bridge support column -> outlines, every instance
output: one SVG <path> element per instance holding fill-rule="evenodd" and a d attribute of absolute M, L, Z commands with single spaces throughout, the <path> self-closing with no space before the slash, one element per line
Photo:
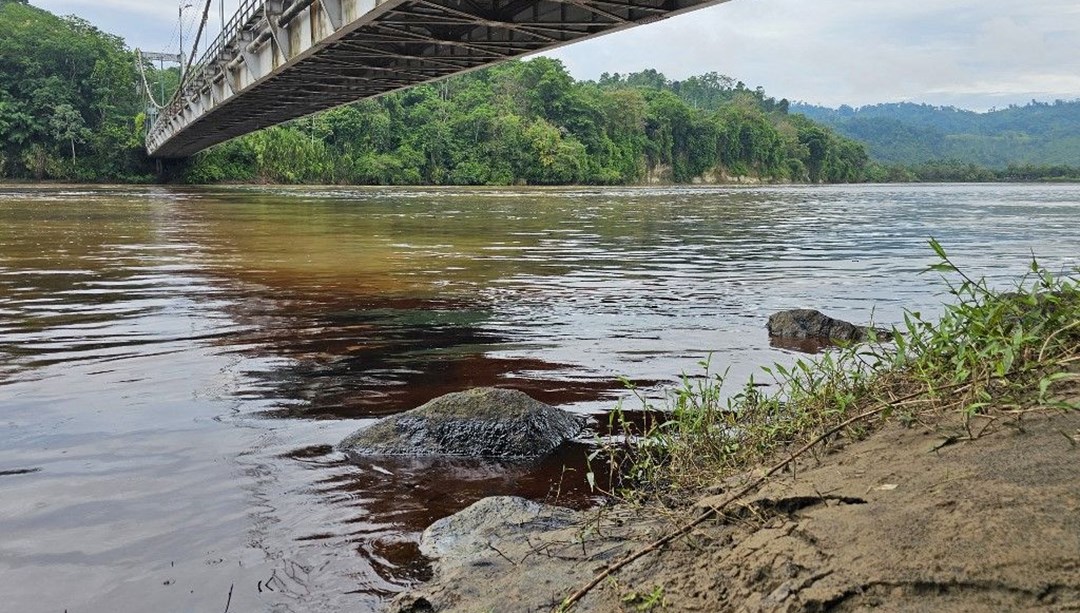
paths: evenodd
<path fill-rule="evenodd" d="M 341 0 L 320 0 L 325 13 L 329 20 L 335 32 L 340 29 L 343 25 L 344 14 L 342 9 Z"/>
<path fill-rule="evenodd" d="M 155 161 L 155 183 L 160 184 L 168 184 L 177 181 L 187 166 L 186 161 L 177 159 L 165 159 L 157 158 Z"/>
<path fill-rule="evenodd" d="M 278 24 L 278 20 L 284 13 L 284 2 L 281 0 L 268 0 L 264 6 L 264 14 L 272 37 L 286 62 L 291 58 L 291 45 L 289 39 L 288 32 Z"/>
<path fill-rule="evenodd" d="M 233 66 L 237 55 L 229 53 L 224 53 L 217 63 L 221 71 L 223 84 L 228 87 L 229 91 L 235 94 L 240 90 L 235 80 L 232 70 L 229 66 Z"/>
<path fill-rule="evenodd" d="M 256 80 L 262 71 L 258 58 L 251 48 L 257 38 L 255 33 L 248 31 L 244 31 L 240 33 L 239 42 L 239 50 L 252 81 Z"/>

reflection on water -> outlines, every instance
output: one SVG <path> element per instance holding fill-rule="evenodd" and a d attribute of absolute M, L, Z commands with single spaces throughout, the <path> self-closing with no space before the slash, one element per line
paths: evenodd
<path fill-rule="evenodd" d="M 490 190 L 219 189 L 0 187 L 0 502 L 0 591 L 13 611 L 180 611 L 224 609 L 229 592 L 233 611 L 369 610 L 428 572 L 416 549 L 417 534 L 428 523 L 488 494 L 511 493 L 583 507 L 592 501 L 583 481 L 585 448 L 578 443 L 537 464 L 494 465 L 485 462 L 384 460 L 352 465 L 331 446 L 375 417 L 408 409 L 446 392 L 482 385 L 513 386 L 568 410 L 599 414 L 623 397 L 621 375 L 650 390 L 696 367 L 707 354 L 738 383 L 758 364 L 791 359 L 791 347 L 771 347 L 763 326 L 770 311 L 809 306 L 854 322 L 897 323 L 905 307 L 934 313 L 942 295 L 919 271 L 931 260 L 925 239 L 933 234 L 969 272 L 1003 285 L 1022 272 L 1032 250 L 1050 267 L 1075 266 L 1080 186 L 860 186 L 823 188 Z"/>
<path fill-rule="evenodd" d="M 613 397 L 611 391 L 623 387 L 611 378 L 559 381 L 574 372 L 574 366 L 520 356 L 499 357 L 491 352 L 514 344 L 513 336 L 491 329 L 495 314 L 464 302 L 367 298 L 362 304 L 353 301 L 343 304 L 330 300 L 289 298 L 287 311 L 271 300 L 246 301 L 230 310 L 235 321 L 242 322 L 246 332 L 223 340 L 228 347 L 274 348 L 275 356 L 291 360 L 291 368 L 263 371 L 252 377 L 249 394 L 273 401 L 291 397 L 301 402 L 275 406 L 265 416 L 332 419 L 380 416 L 414 408 L 434 397 L 466 388 L 499 384 L 514 378 L 513 385 L 541 400 L 558 405 Z M 516 376 L 521 373 L 550 373 L 549 379 Z"/>

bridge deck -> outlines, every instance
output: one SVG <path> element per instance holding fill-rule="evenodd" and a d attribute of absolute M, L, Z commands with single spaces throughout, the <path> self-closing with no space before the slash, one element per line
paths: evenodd
<path fill-rule="evenodd" d="M 147 148 L 152 157 L 181 158 L 243 134 L 333 107 L 606 33 L 662 19 L 670 15 L 727 1 L 723 0 L 381 0 L 245 0 L 223 33 L 191 73 L 179 100 L 164 110 L 147 137 Z"/>

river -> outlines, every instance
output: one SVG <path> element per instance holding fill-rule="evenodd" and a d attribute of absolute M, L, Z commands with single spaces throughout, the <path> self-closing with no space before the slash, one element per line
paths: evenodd
<path fill-rule="evenodd" d="M 926 239 L 936 237 L 968 272 L 1003 288 L 1024 274 L 1033 252 L 1053 271 L 1080 266 L 1080 185 L 906 185 L 816 187 L 579 189 L 227 188 L 0 186 L 0 608 L 13 611 L 126 612 L 125 611 L 368 611 L 429 572 L 414 545 L 423 526 L 488 494 L 514 493 L 582 507 L 593 500 L 582 480 L 584 445 L 576 445 L 535 466 L 419 461 L 353 465 L 332 449 L 337 440 L 382 415 L 406 410 L 446 392 L 482 385 L 512 386 L 565 409 L 599 416 L 621 400 L 636 405 L 618 378 L 625 376 L 653 396 L 682 373 L 697 373 L 705 356 L 739 382 L 763 364 L 797 359 L 791 350 L 770 346 L 763 324 L 773 310 L 807 306 L 856 322 L 899 323 L 906 308 L 934 315 L 948 297 L 935 275 L 919 274 L 934 258 Z"/>

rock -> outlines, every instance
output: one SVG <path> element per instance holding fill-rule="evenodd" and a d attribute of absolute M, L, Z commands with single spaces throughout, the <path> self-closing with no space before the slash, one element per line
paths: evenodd
<path fill-rule="evenodd" d="M 886 340 L 892 335 L 886 330 L 854 325 L 848 322 L 831 318 L 818 311 L 809 309 L 795 309 L 776 313 L 770 316 L 766 327 L 771 337 L 794 340 L 813 340 L 851 342 L 861 342 L 871 340 Z"/>
<path fill-rule="evenodd" d="M 540 402 L 519 391 L 495 388 L 479 388 L 439 397 L 416 409 L 383 419 L 370 427 L 350 435 L 338 446 L 342 451 L 359 456 L 381 455 L 402 456 L 442 456 L 500 458 L 537 458 L 547 454 L 564 442 L 580 433 L 584 426 L 585 419 Z"/>
<path fill-rule="evenodd" d="M 576 514 L 568 509 L 541 504 L 522 498 L 510 496 L 499 496 L 482 499 L 458 513 L 437 521 L 423 532 L 420 543 L 420 550 L 423 555 L 439 560 L 440 568 L 467 563 L 471 560 L 491 554 L 493 545 L 499 547 L 499 541 L 508 540 L 521 545 L 529 533 L 543 532 L 564 527 L 574 522 Z"/>
<path fill-rule="evenodd" d="M 663 611 L 777 612 L 838 611 L 1067 611 L 1080 600 L 1080 522 L 1076 451 L 1060 434 L 1080 432 L 1080 411 L 1053 411 L 1026 415 L 1022 437 L 1011 427 L 992 428 L 976 441 L 950 447 L 948 453 L 926 454 L 925 447 L 945 433 L 964 429 L 962 412 L 947 412 L 920 429 L 895 422 L 850 443 L 841 453 L 806 459 L 796 474 L 770 481 L 728 509 L 730 520 L 698 523 L 691 538 L 681 538 L 629 565 L 587 595 L 573 610 L 605 612 L 635 609 L 645 595 L 663 586 Z M 424 537 L 424 551 L 446 555 L 434 561 L 432 580 L 397 598 L 393 613 L 522 613 L 554 610 L 562 599 L 590 582 L 600 570 L 674 532 L 682 516 L 700 516 L 701 509 L 672 512 L 652 505 L 623 505 L 578 513 L 577 521 L 547 532 L 533 527 L 561 521 L 545 508 L 516 499 L 490 499 L 447 521 L 458 536 L 447 539 L 434 527 Z M 754 466 L 742 477 L 753 481 L 762 471 Z M 880 484 L 901 484 L 890 492 L 876 489 Z M 1075 402 L 1076 389 L 1066 397 Z"/>
<path fill-rule="evenodd" d="M 388 613 L 430 613 L 436 611 L 471 613 L 478 611 L 522 611 L 521 603 L 550 599 L 555 586 L 578 584 L 591 577 L 592 569 L 601 559 L 595 555 L 614 547 L 617 553 L 623 553 L 614 542 L 603 541 L 603 546 L 594 541 L 599 535 L 582 536 L 585 515 L 569 509 L 541 504 L 517 497 L 501 496 L 483 499 L 455 514 L 435 522 L 422 534 L 420 551 L 432 560 L 432 580 L 396 596 L 387 609 Z M 582 552 L 587 546 L 591 557 L 579 564 L 566 564 Z M 511 583 L 504 583 L 512 570 L 518 571 Z"/>

